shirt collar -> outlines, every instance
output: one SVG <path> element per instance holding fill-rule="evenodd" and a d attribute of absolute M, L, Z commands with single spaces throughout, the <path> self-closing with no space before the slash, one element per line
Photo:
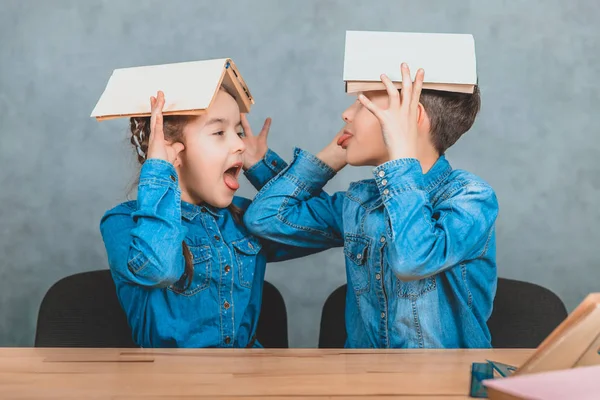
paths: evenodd
<path fill-rule="evenodd" d="M 444 180 L 445 180 L 452 171 L 452 168 L 450 164 L 446 159 L 445 155 L 441 155 L 428 172 L 423 176 L 423 182 L 425 191 L 430 191 L 438 185 Z"/>
<path fill-rule="evenodd" d="M 217 218 L 222 216 L 222 210 L 207 204 L 196 205 L 181 200 L 182 217 L 190 221 L 194 219 L 198 214 L 203 213 L 208 213 Z"/>

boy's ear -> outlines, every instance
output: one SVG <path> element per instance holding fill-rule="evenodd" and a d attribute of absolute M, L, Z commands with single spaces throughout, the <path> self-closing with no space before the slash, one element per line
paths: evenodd
<path fill-rule="evenodd" d="M 422 103 L 418 103 L 418 111 L 417 122 L 418 130 L 421 131 L 429 132 L 430 128 L 430 123 L 429 118 L 424 107 Z"/>

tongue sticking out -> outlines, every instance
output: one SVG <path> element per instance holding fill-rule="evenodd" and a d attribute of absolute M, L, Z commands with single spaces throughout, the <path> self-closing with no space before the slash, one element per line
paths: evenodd
<path fill-rule="evenodd" d="M 342 146 L 346 140 L 353 136 L 347 133 L 343 133 L 338 140 L 337 143 L 340 146 Z"/>
<path fill-rule="evenodd" d="M 227 187 L 234 191 L 238 190 L 240 186 L 238 180 L 236 176 L 229 172 L 224 173 L 224 182 Z"/>

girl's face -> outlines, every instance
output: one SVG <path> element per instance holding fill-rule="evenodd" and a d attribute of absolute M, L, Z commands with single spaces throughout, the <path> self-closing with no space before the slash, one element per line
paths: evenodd
<path fill-rule="evenodd" d="M 179 155 L 177 170 L 180 181 L 181 195 L 181 200 L 195 204 L 207 203 L 218 208 L 225 208 L 231 204 L 234 194 L 239 187 L 238 179 L 242 168 L 242 156 L 245 150 L 245 145 L 242 140 L 243 134 L 240 117 L 240 110 L 234 98 L 223 90 L 219 90 L 213 103 L 206 113 L 186 125 L 183 131 L 183 141 L 185 148 Z"/>

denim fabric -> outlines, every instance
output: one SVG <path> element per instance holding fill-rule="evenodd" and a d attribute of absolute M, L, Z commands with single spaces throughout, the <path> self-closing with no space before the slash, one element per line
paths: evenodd
<path fill-rule="evenodd" d="M 283 244 L 319 249 L 343 246 L 348 286 L 345 315 L 348 348 L 486 348 L 491 346 L 491 338 L 486 323 L 491 313 L 497 283 L 495 233 L 498 204 L 493 188 L 469 172 L 453 170 L 443 154 L 425 175 L 417 159 L 400 159 L 381 164 L 373 170 L 374 179 L 353 183 L 346 192 L 327 194 L 321 189 L 336 173 L 328 166 L 307 152 L 296 149 L 294 161 L 282 172 L 263 187 L 245 214 L 245 224 L 252 234 Z"/>
<path fill-rule="evenodd" d="M 229 210 L 191 204 L 182 201 L 176 171 L 172 164 L 159 159 L 148 159 L 141 168 L 137 201 L 126 202 L 108 211 L 102 219 L 100 226 L 112 275 L 115 282 L 120 303 L 125 311 L 136 343 L 143 347 L 234 347 L 261 346 L 252 340 L 259 316 L 266 262 L 283 260 L 303 255 L 314 251 L 277 244 L 254 237 L 235 219 Z M 268 151 L 263 160 L 246 171 L 247 178 L 258 190 L 287 165 L 275 153 Z M 185 240 L 193 256 L 194 273 L 191 283 L 187 288 L 182 245 Z M 250 200 L 235 197 L 232 203 L 244 210 L 249 206 Z"/>

